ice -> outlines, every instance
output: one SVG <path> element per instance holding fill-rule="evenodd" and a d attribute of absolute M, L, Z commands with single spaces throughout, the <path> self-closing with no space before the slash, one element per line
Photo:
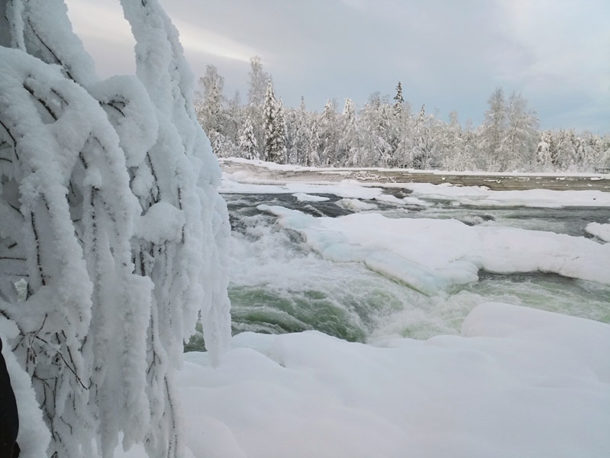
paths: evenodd
<path fill-rule="evenodd" d="M 569 277 L 610 284 L 610 245 L 602 245 L 585 238 L 547 232 L 490 226 L 470 226 L 455 220 L 415 219 L 392 219 L 376 213 L 360 213 L 333 218 L 324 217 L 316 218 L 297 211 L 275 206 L 259 206 L 259 208 L 279 216 L 279 223 L 304 235 L 308 244 L 326 258 L 339 262 L 362 262 L 372 269 L 409 285 L 415 289 L 430 294 L 454 284 L 468 283 L 477 279 L 479 269 L 499 273 L 526 272 L 550 272 Z"/>
<path fill-rule="evenodd" d="M 361 211 L 365 211 L 375 209 L 378 207 L 371 203 L 364 202 L 358 199 L 346 199 L 344 198 L 337 202 L 337 206 L 338 205 L 346 209 L 351 210 L 356 212 Z"/>
<path fill-rule="evenodd" d="M 494 206 L 522 206 L 542 208 L 577 207 L 610 207 L 610 193 L 591 190 L 584 191 L 570 190 L 563 191 L 543 189 L 500 191 L 493 191 L 483 186 L 456 186 L 448 184 L 437 185 L 426 183 L 411 183 L 403 186 L 412 191 L 415 197 L 431 199 L 442 199 L 453 200 L 465 205 Z"/>
<path fill-rule="evenodd" d="M 351 180 L 344 180 L 335 184 L 319 183 L 293 182 L 278 184 L 261 182 L 251 183 L 246 179 L 242 181 L 245 177 L 223 174 L 223 179 L 219 191 L 228 194 L 243 193 L 280 194 L 284 193 L 297 194 L 332 194 L 343 198 L 360 199 L 391 199 L 394 197 L 384 195 L 382 189 L 378 187 L 368 187 Z"/>
<path fill-rule="evenodd" d="M 328 197 L 313 195 L 299 192 L 292 195 L 300 202 L 317 202 L 328 201 L 329 199 Z"/>
<path fill-rule="evenodd" d="M 606 242 L 610 242 L 610 224 L 604 224 L 593 222 L 587 225 L 585 229 L 589 234 L 593 235 Z"/>

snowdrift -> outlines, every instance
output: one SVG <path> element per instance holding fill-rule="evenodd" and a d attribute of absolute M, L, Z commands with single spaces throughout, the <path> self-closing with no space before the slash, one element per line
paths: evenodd
<path fill-rule="evenodd" d="M 279 335 L 241 334 L 233 338 L 232 348 L 219 368 L 212 367 L 207 353 L 190 353 L 177 381 L 185 410 L 186 442 L 195 457 L 344 457 L 509 458 L 520 457 L 543 458 L 571 457 L 606 458 L 610 450 L 610 358 L 610 326 L 598 322 L 498 303 L 486 303 L 473 310 L 463 324 L 462 336 L 440 336 L 424 341 L 396 338 L 375 346 L 347 342 L 315 332 Z M 135 450 L 129 457 L 141 457 Z"/>

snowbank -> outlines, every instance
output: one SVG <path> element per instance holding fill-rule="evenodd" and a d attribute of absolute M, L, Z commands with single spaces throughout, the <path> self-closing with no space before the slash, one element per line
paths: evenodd
<path fill-rule="evenodd" d="M 585 229 L 589 234 L 593 235 L 606 242 L 610 242 L 610 224 L 603 224 L 592 222 L 587 225 Z"/>
<path fill-rule="evenodd" d="M 570 277 L 610 284 L 610 245 L 601 245 L 589 239 L 547 232 L 490 226 L 469 226 L 455 220 L 421 219 L 392 219 L 376 213 L 360 213 L 334 218 L 323 217 L 315 218 L 298 211 L 276 206 L 259 205 L 259 209 L 278 215 L 280 224 L 304 235 L 309 245 L 323 256 L 337 262 L 363 262 L 372 270 L 404 283 L 424 293 L 431 294 L 455 284 L 467 283 L 476 280 L 479 269 L 497 273 L 530 272 L 548 272 Z"/>
<path fill-rule="evenodd" d="M 330 199 L 327 197 L 307 194 L 305 193 L 296 193 L 292 195 L 299 201 L 302 202 L 318 202 L 327 201 Z"/>
<path fill-rule="evenodd" d="M 582 207 L 605 207 L 610 206 L 610 193 L 595 190 L 579 191 L 563 191 L 543 189 L 500 191 L 493 191 L 483 186 L 456 186 L 448 184 L 437 185 L 426 183 L 411 183 L 403 185 L 406 189 L 410 189 L 414 196 L 421 198 L 451 200 L 465 205 L 488 206 L 500 207 L 505 206 L 521 206 L 543 208 Z"/>
<path fill-rule="evenodd" d="M 221 367 L 213 368 L 206 353 L 190 353 L 177 381 L 181 400 L 185 408 L 186 440 L 195 457 L 393 457 L 529 457 L 544 458 L 569 457 L 606 458 L 610 450 L 610 359 L 610 326 L 592 321 L 502 304 L 485 304 L 473 310 L 463 325 L 463 336 L 441 336 L 425 341 L 398 338 L 379 346 L 350 343 L 315 332 L 279 335 L 245 334 L 237 335 Z"/>

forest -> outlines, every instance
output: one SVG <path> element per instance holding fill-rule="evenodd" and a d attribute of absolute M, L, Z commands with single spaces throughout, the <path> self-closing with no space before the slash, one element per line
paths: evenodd
<path fill-rule="evenodd" d="M 427 111 L 425 104 L 417 110 L 409 104 L 403 84 L 398 81 L 392 97 L 374 93 L 363 107 L 358 108 L 350 98 L 346 99 L 341 110 L 335 100 L 329 99 L 321 113 L 308 110 L 303 97 L 298 108 L 286 107 L 274 90 L 272 76 L 264 70 L 260 57 L 253 57 L 250 62 L 249 83 L 246 103 L 242 103 L 238 92 L 230 99 L 223 94 L 224 79 L 215 66 L 209 64 L 199 81 L 200 89 L 196 101 L 197 118 L 211 140 L 214 150 L 219 157 L 237 157 L 308 166 L 359 167 L 388 167 L 466 171 L 511 172 L 605 172 L 610 166 L 610 135 L 601 136 L 588 131 L 578 132 L 572 129 L 540 130 L 538 117 L 521 94 L 514 92 L 507 96 L 502 88 L 497 88 L 490 96 L 482 125 L 475 126 L 470 121 L 462 125 L 456 112 L 451 112 L 447 123 L 438 114 Z"/>

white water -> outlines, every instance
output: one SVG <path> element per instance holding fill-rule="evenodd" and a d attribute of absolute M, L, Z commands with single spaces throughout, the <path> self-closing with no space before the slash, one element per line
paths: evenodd
<path fill-rule="evenodd" d="M 313 250 L 300 233 L 282 227 L 275 216 L 257 209 L 260 204 L 296 209 L 314 216 L 338 216 L 360 211 L 380 213 L 390 218 L 453 218 L 471 225 L 521 228 L 584 236 L 586 225 L 592 221 L 603 221 L 610 217 L 609 208 L 527 208 L 523 207 L 479 208 L 436 199 L 405 199 L 400 189 L 375 200 L 351 199 L 329 194 L 333 187 L 324 187 L 325 194 L 309 193 L 310 199 L 302 194 L 225 194 L 230 209 L 233 232 L 231 248 L 231 281 L 230 288 L 234 332 L 251 331 L 278 333 L 315 329 L 350 340 L 370 341 L 396 334 L 421 339 L 441 334 L 457 334 L 467 314 L 477 305 L 491 300 L 537 308 L 608 322 L 610 318 L 608 307 L 610 286 L 546 274 L 490 275 L 480 272 L 480 281 L 426 295 L 382 275 L 359 262 L 336 262 L 325 258 Z"/>

